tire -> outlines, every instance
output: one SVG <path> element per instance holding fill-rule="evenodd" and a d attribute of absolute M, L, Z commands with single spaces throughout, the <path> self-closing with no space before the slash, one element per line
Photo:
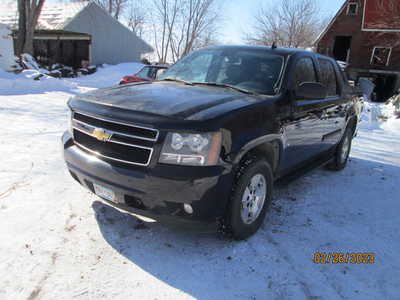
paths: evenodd
<path fill-rule="evenodd" d="M 342 139 L 338 145 L 333 158 L 333 161 L 327 165 L 327 169 L 334 171 L 339 171 L 345 168 L 347 164 L 349 156 L 351 149 L 353 135 L 353 131 L 351 127 L 349 126 L 348 126 L 342 138 Z"/>
<path fill-rule="evenodd" d="M 273 189 L 273 175 L 272 170 L 269 164 L 266 160 L 253 157 L 247 157 L 239 167 L 236 174 L 235 183 L 232 191 L 230 204 L 226 218 L 226 228 L 233 238 L 237 240 L 242 240 L 247 238 L 254 234 L 259 228 L 265 218 L 265 216 L 272 199 Z"/>

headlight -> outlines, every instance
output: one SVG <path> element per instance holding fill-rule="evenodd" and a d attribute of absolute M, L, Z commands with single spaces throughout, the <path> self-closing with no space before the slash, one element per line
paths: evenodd
<path fill-rule="evenodd" d="M 221 132 L 214 132 L 212 133 L 193 134 L 177 133 L 168 133 L 163 146 L 159 162 L 169 164 L 176 164 L 198 166 L 206 166 L 215 165 L 217 162 L 219 157 L 221 145 Z"/>
<path fill-rule="evenodd" d="M 68 108 L 67 117 L 67 129 L 69 133 L 71 133 L 72 136 L 72 115 L 73 115 L 72 111 Z"/>

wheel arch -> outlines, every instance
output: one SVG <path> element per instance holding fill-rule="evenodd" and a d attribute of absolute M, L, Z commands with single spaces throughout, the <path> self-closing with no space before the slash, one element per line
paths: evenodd
<path fill-rule="evenodd" d="M 357 129 L 358 119 L 357 115 L 352 115 L 350 116 L 349 116 L 348 120 L 347 120 L 345 129 L 349 127 L 352 129 L 353 135 L 353 137 L 356 133 Z"/>
<path fill-rule="evenodd" d="M 278 169 L 282 154 L 283 145 L 281 140 L 281 136 L 276 134 L 272 134 L 258 138 L 246 144 L 242 148 L 236 156 L 234 160 L 234 164 L 237 165 L 249 154 L 260 156 L 266 159 L 270 165 L 274 174 L 275 174 Z"/>
<path fill-rule="evenodd" d="M 343 133 L 350 125 L 353 131 L 353 135 L 356 135 L 357 131 L 360 114 L 358 113 L 356 108 L 355 105 L 350 105 L 348 108 L 346 116 L 346 125 L 343 129 Z"/>

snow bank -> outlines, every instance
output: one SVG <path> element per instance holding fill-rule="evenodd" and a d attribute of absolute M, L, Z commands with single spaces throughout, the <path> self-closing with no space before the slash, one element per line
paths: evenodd
<path fill-rule="evenodd" d="M 91 75 L 87 76 L 82 76 L 78 78 L 70 79 L 68 80 L 78 84 L 79 86 L 89 88 L 99 88 L 106 87 L 118 84 L 122 77 L 127 75 L 131 75 L 137 73 L 144 65 L 140 63 L 122 63 L 117 65 L 106 65 L 102 68 L 98 68 L 97 72 Z"/>
<path fill-rule="evenodd" d="M 42 93 L 48 91 L 70 91 L 74 89 L 77 89 L 77 85 L 75 83 L 64 80 L 60 80 L 50 77 L 44 77 L 40 80 L 33 80 L 32 77 L 41 74 L 34 70 L 26 70 L 21 73 L 17 75 L 0 71 L 0 95 L 13 95 L 31 93 Z"/>
<path fill-rule="evenodd" d="M 363 112 L 361 118 L 361 127 L 372 130 L 375 129 L 382 129 L 387 126 L 388 123 L 398 123 L 395 115 L 395 108 L 392 104 L 388 104 L 369 102 L 364 102 L 364 107 Z"/>
<path fill-rule="evenodd" d="M 11 32 L 10 28 L 6 25 L 0 23 L 0 69 L 8 70 L 11 69 L 13 64 L 15 64 L 14 57 L 14 53 L 13 40 L 11 36 Z"/>
<path fill-rule="evenodd" d="M 123 76 L 133 74 L 140 70 L 144 66 L 139 63 L 125 63 L 117 65 L 105 65 L 103 68 L 99 68 L 97 72 L 91 75 L 83 76 L 76 78 L 66 78 L 58 79 L 48 76 L 44 76 L 38 80 L 32 79 L 41 73 L 35 70 L 25 70 L 18 75 L 0 70 L 0 95 L 12 95 L 33 94 L 57 91 L 67 92 L 73 94 L 85 91 L 89 89 L 105 87 L 116 85 Z"/>
<path fill-rule="evenodd" d="M 392 118 L 390 119 L 382 125 L 382 127 L 384 130 L 393 132 L 400 133 L 400 119 L 396 118 Z"/>

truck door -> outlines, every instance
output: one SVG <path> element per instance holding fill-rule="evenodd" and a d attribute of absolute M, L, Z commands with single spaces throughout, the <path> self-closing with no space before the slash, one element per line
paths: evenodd
<path fill-rule="evenodd" d="M 282 172 L 284 173 L 292 168 L 321 153 L 321 143 L 324 130 L 324 126 L 322 122 L 324 115 L 324 106 L 323 102 L 325 99 L 312 100 L 302 99 L 296 99 L 292 98 L 292 112 L 290 118 L 284 121 L 284 134 L 286 143 L 284 153 L 284 158 L 282 161 Z M 295 94 L 296 90 L 302 83 L 309 82 L 318 82 L 316 66 L 311 56 L 309 57 L 302 57 L 297 60 L 292 75 L 291 84 Z"/>
<path fill-rule="evenodd" d="M 342 135 L 342 128 L 343 130 L 346 114 L 346 100 L 341 86 L 344 83 L 339 80 L 338 74 L 332 61 L 324 58 L 318 58 L 319 67 L 320 81 L 327 89 L 327 97 L 321 104 L 324 110 L 322 121 L 324 128 L 322 138 L 321 150 L 325 151 L 333 147 L 339 142 Z"/>

